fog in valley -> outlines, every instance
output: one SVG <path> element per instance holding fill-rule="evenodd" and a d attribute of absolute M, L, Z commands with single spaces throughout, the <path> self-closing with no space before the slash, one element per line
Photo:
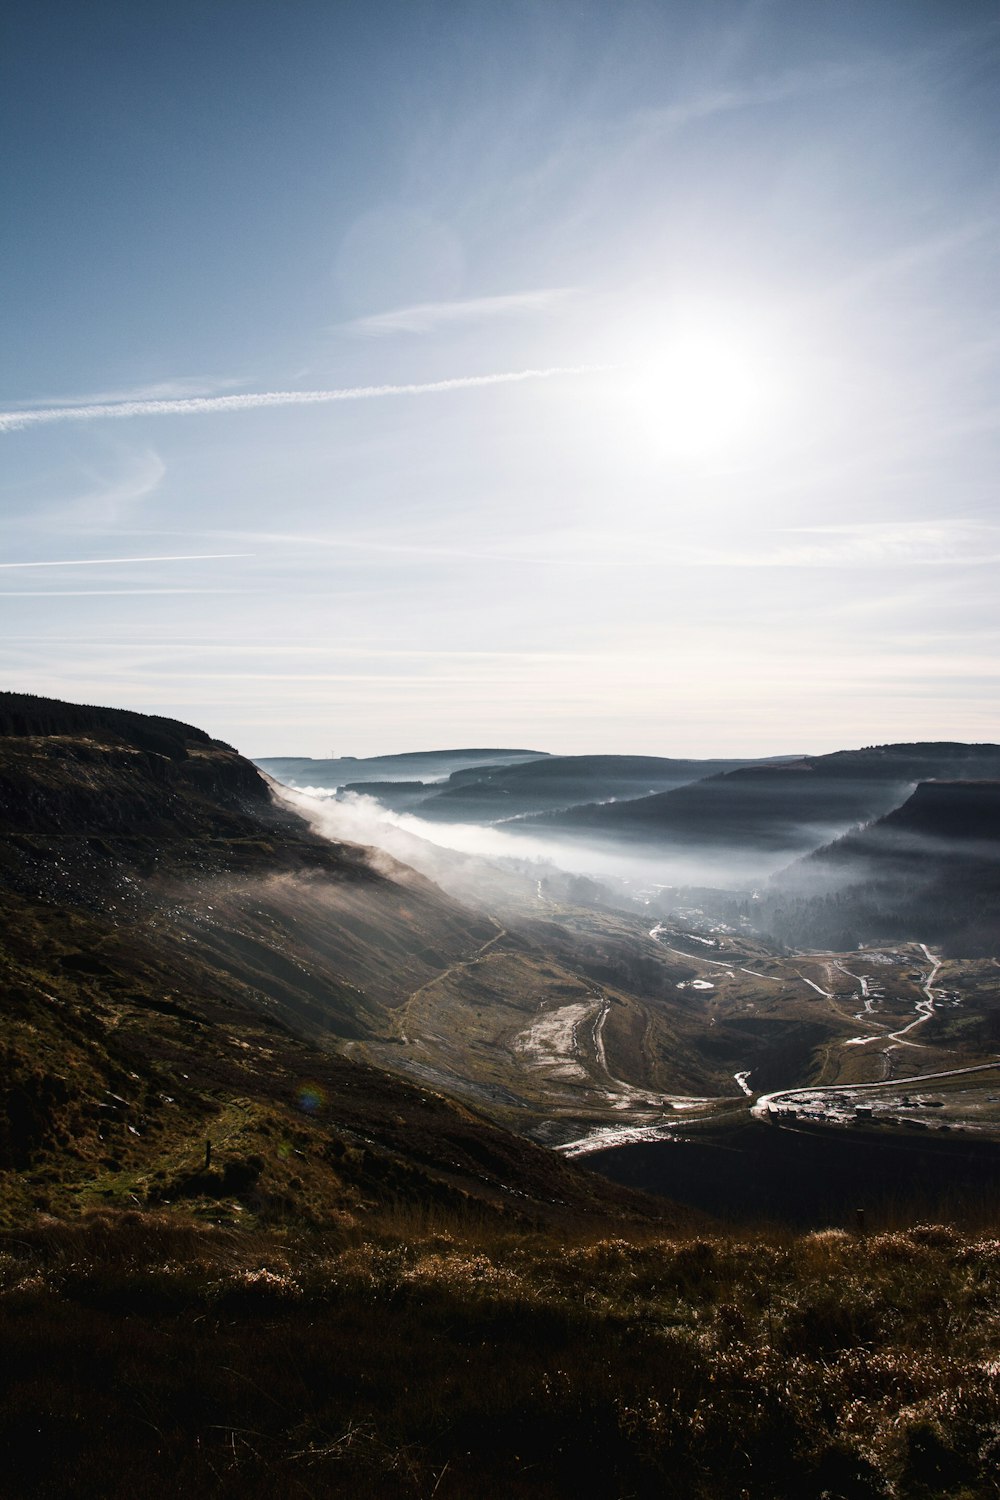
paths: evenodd
<path fill-rule="evenodd" d="M 986 780 L 905 780 L 891 768 L 913 754 L 895 746 L 882 777 L 871 778 L 869 752 L 852 752 L 856 775 L 837 766 L 833 782 L 823 762 L 754 767 L 699 779 L 673 793 L 599 800 L 539 817 L 519 815 L 493 822 L 422 817 L 419 799 L 436 783 L 369 783 L 290 788 L 271 781 L 276 794 L 329 840 L 364 846 L 418 872 L 466 905 L 510 916 L 538 916 L 553 904 L 638 910 L 658 919 L 679 915 L 694 925 L 736 924 L 782 946 L 850 949 L 884 935 L 900 940 L 921 935 L 984 952 L 991 940 L 990 903 L 998 869 L 997 783 Z M 949 769 L 956 759 L 956 747 L 926 747 L 917 759 L 920 769 Z M 971 752 L 974 769 L 992 769 L 997 753 L 985 745 Z M 496 809 L 471 786 L 472 802 L 489 818 Z M 406 811 L 404 788 L 416 805 Z M 958 760 L 969 762 L 970 750 L 962 748 Z M 396 863 L 385 871 L 400 879 Z M 521 765 L 514 780 L 531 771 Z"/>
<path fill-rule="evenodd" d="M 711 887 L 730 892 L 748 889 L 794 857 L 794 851 L 769 860 L 764 868 L 758 855 L 737 851 L 699 850 L 689 846 L 670 851 L 647 851 L 609 840 L 546 836 L 542 831 L 514 833 L 503 827 L 432 821 L 390 809 L 373 796 L 316 787 L 294 789 L 274 784 L 275 795 L 308 821 L 314 829 L 335 842 L 355 843 L 380 851 L 426 876 L 457 899 L 475 904 L 536 905 L 543 894 L 562 900 L 596 900 L 611 905 L 648 905 L 661 911 L 664 891 Z"/>

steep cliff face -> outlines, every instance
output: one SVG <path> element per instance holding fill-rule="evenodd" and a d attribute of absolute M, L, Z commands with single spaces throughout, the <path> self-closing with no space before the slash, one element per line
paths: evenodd
<path fill-rule="evenodd" d="M 4 738 L 0 764 L 0 823 L 7 832 L 86 836 L 110 834 L 137 836 L 189 834 L 231 836 L 248 833 L 258 825 L 270 801 L 261 775 L 232 751 L 215 745 L 194 745 L 182 758 L 88 734 L 84 736 L 63 735 Z"/>

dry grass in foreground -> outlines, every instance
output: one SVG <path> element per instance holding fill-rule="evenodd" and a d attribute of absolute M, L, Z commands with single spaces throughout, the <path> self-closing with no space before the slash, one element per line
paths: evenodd
<path fill-rule="evenodd" d="M 800 1236 L 586 1239 L 567 1242 L 401 1221 L 376 1236 L 245 1234 L 152 1215 L 101 1215 L 70 1225 L 49 1221 L 0 1239 L 4 1494 L 12 1496 L 94 1496 L 387 1497 L 677 1497 L 689 1500 L 995 1496 L 1000 1474 L 1000 1239 L 936 1226 L 855 1238 L 834 1230 Z"/>

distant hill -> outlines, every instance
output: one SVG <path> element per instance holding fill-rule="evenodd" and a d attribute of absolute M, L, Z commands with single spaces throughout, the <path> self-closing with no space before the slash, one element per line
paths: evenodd
<path fill-rule="evenodd" d="M 455 771 L 489 765 L 504 765 L 543 758 L 546 752 L 518 749 L 463 748 L 431 751 L 420 751 L 360 758 L 350 757 L 319 759 L 304 757 L 255 757 L 253 762 L 277 780 L 291 786 L 334 789 L 348 784 L 410 782 L 426 782 L 429 786 L 445 780 Z"/>
<path fill-rule="evenodd" d="M 762 871 L 772 870 L 784 860 L 820 846 L 855 825 L 884 815 L 905 800 L 917 782 L 931 778 L 1000 778 L 1000 746 L 936 742 L 879 746 L 773 764 L 747 766 L 707 778 L 667 792 L 626 802 L 575 807 L 564 812 L 545 814 L 511 825 L 513 831 L 559 830 L 562 834 L 662 849 L 678 847 L 758 856 Z"/>
<path fill-rule="evenodd" d="M 433 821 L 493 824 L 542 812 L 559 811 L 583 803 L 636 799 L 758 762 L 741 758 L 701 760 L 649 756 L 603 755 L 554 756 L 522 751 L 469 751 L 417 752 L 410 756 L 378 757 L 362 761 L 261 760 L 257 763 L 276 779 L 294 787 L 321 787 L 371 795 L 395 811 L 409 811 Z"/>
<path fill-rule="evenodd" d="M 944 946 L 949 953 L 966 956 L 993 954 L 1000 931 L 1000 780 L 942 781 L 922 782 L 901 807 L 800 860 L 774 876 L 761 902 L 759 921 L 784 942 L 843 949 L 877 941 L 922 940 Z"/>
<path fill-rule="evenodd" d="M 746 759 L 706 760 L 620 755 L 580 755 L 551 757 L 526 763 L 454 771 L 445 785 L 432 791 L 419 806 L 420 817 L 445 821 L 497 822 L 526 815 L 569 808 L 580 803 L 641 798 L 749 764 Z"/>

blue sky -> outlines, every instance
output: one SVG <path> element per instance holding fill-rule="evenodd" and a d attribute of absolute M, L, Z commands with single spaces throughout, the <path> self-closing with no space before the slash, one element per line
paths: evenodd
<path fill-rule="evenodd" d="M 998 328 L 1000 6 L 993 3 L 482 3 L 74 3 L 8 5 L 3 40 L 4 336 L 0 641 L 5 686 L 184 717 L 252 753 L 362 754 L 457 744 L 515 744 L 566 752 L 771 753 L 918 738 L 997 739 L 1000 333 Z"/>

